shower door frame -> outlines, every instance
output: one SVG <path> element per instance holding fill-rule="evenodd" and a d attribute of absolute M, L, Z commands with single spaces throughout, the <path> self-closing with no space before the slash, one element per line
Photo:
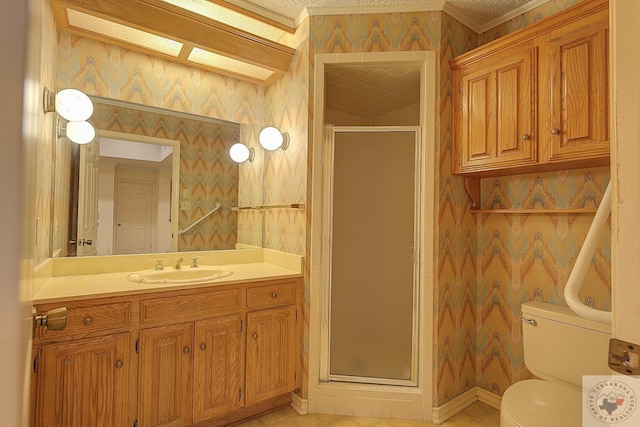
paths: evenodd
<path fill-rule="evenodd" d="M 423 193 L 423 185 L 425 173 L 423 140 L 420 126 L 326 126 L 323 162 L 323 168 L 326 173 L 324 185 L 325 193 L 323 198 L 326 204 L 327 212 L 333 212 L 334 167 L 335 133 L 367 133 L 414 132 L 414 196 L 412 280 L 412 291 L 411 376 L 408 380 L 400 379 L 330 374 L 331 352 L 330 346 L 331 316 L 331 293 L 333 229 L 333 220 L 332 215 L 323 215 L 323 229 L 327 231 L 328 244 L 322 247 L 322 258 L 327 261 L 323 269 L 323 274 L 327 281 L 328 294 L 325 302 L 326 306 L 327 321 L 322 323 L 321 334 L 326 350 L 326 356 L 320 368 L 320 381 L 325 382 L 339 382 L 399 386 L 417 387 L 419 379 L 419 356 L 421 329 L 420 312 L 421 290 L 421 265 L 420 261 L 423 231 L 421 221 L 421 214 L 424 208 Z"/>

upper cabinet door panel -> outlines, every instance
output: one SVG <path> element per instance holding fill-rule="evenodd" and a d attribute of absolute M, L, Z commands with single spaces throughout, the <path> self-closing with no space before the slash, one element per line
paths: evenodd
<path fill-rule="evenodd" d="M 548 132 L 550 153 L 549 161 L 560 161 L 609 155 L 609 137 L 608 42 L 607 15 L 606 11 L 562 29 L 562 34 L 552 34 L 548 45 L 550 81 L 548 90 L 550 115 Z"/>
<path fill-rule="evenodd" d="M 465 53 L 450 61 L 453 74 L 453 88 L 452 173 L 480 177 L 601 166 L 609 164 L 609 103 L 608 0 L 584 0 L 576 5 L 534 24 Z"/>
<path fill-rule="evenodd" d="M 536 94 L 535 87 L 537 71 L 537 48 L 529 44 L 518 46 L 495 56 L 489 56 L 462 71 L 460 79 L 460 95 L 461 107 L 456 125 L 460 126 L 459 133 L 461 142 L 460 165 L 462 172 L 515 166 L 537 162 L 535 138 L 536 110 Z"/>

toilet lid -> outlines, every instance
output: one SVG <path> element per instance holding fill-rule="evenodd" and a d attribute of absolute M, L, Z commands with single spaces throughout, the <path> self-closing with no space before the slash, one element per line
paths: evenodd
<path fill-rule="evenodd" d="M 581 427 L 582 410 L 581 406 L 582 394 L 579 388 L 535 379 L 519 381 L 510 386 L 503 395 L 501 405 L 501 418 L 515 426 L 530 427 L 550 426 L 559 427 Z"/>

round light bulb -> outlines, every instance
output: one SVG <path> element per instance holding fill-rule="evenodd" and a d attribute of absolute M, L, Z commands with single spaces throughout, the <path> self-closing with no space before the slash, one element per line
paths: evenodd
<path fill-rule="evenodd" d="M 95 137 L 96 132 L 93 126 L 89 123 L 85 121 L 74 121 L 66 124 L 66 136 L 73 142 L 77 144 L 86 144 L 92 141 Z"/>
<path fill-rule="evenodd" d="M 91 117 L 93 110 L 93 105 L 91 100 L 87 95 L 80 91 L 75 89 L 64 89 L 55 94 L 55 110 L 59 115 L 70 122 L 78 122 L 86 120 Z"/>
<path fill-rule="evenodd" d="M 269 126 L 262 129 L 259 135 L 259 142 L 262 147 L 266 150 L 271 151 L 275 150 L 281 147 L 283 143 L 284 139 L 283 135 L 277 128 Z"/>
<path fill-rule="evenodd" d="M 242 163 L 249 159 L 250 155 L 250 150 L 245 144 L 241 143 L 237 143 L 232 145 L 229 152 L 232 160 L 238 163 Z"/>

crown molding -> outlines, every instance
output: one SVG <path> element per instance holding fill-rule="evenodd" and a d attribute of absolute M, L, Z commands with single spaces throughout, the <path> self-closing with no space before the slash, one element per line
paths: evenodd
<path fill-rule="evenodd" d="M 331 15 L 365 14 L 388 13 L 417 12 L 420 11 L 442 11 L 446 0 L 433 0 L 422 4 L 390 5 L 351 6 L 319 7 L 307 7 L 308 16 Z"/>
<path fill-rule="evenodd" d="M 320 7 L 306 7 L 297 18 L 291 19 L 246 0 L 225 0 L 226 2 L 279 23 L 294 30 L 306 19 L 311 16 L 357 14 L 394 13 L 428 11 L 443 11 L 462 23 L 478 34 L 483 33 L 514 18 L 550 1 L 551 0 L 532 0 L 508 13 L 498 17 L 484 24 L 477 22 L 471 14 L 453 5 L 446 0 L 428 0 L 422 4 L 392 5 L 348 6 Z"/>
<path fill-rule="evenodd" d="M 485 32 L 514 18 L 527 12 L 551 0 L 532 0 L 527 3 L 517 8 L 510 12 L 500 16 L 484 24 L 479 23 L 467 12 L 447 2 L 446 1 L 442 10 L 477 33 L 480 34 Z"/>
<path fill-rule="evenodd" d="M 306 7 L 301 13 L 294 21 L 295 24 L 295 28 L 298 28 L 302 22 L 310 16 Z"/>
<path fill-rule="evenodd" d="M 508 21 L 533 9 L 546 3 L 551 0 L 531 0 L 531 1 L 506 14 L 503 15 L 479 27 L 480 31 L 477 33 L 482 33 Z"/>
<path fill-rule="evenodd" d="M 278 23 L 287 27 L 293 30 L 298 27 L 297 26 L 296 20 L 287 17 L 265 8 L 246 0 L 224 0 L 228 3 L 246 10 Z"/>

